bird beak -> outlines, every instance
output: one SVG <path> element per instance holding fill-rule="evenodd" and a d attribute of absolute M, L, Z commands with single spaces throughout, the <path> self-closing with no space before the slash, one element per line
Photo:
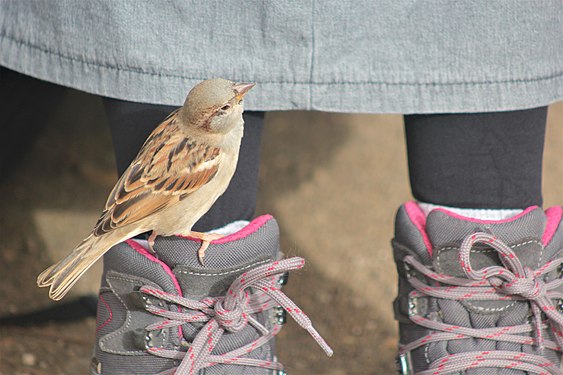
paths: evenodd
<path fill-rule="evenodd" d="M 253 83 L 237 83 L 234 85 L 234 89 L 236 93 L 235 98 L 240 101 L 248 91 L 254 87 L 256 85 Z"/>

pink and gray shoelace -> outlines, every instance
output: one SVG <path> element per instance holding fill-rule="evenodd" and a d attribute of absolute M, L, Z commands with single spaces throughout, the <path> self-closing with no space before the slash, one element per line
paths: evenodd
<path fill-rule="evenodd" d="M 291 315 L 299 325 L 309 332 L 314 339 L 329 356 L 333 354 L 332 350 L 315 329 L 310 320 L 280 289 L 279 277 L 286 272 L 302 268 L 304 264 L 304 259 L 297 257 L 268 263 L 241 274 L 230 286 L 225 296 L 206 298 L 202 300 L 194 300 L 165 292 L 148 286 L 143 286 L 139 292 L 179 306 L 177 313 L 151 304 L 145 307 L 150 313 L 160 316 L 163 320 L 145 327 L 147 331 L 158 330 L 173 327 L 179 327 L 187 323 L 205 323 L 193 341 L 189 343 L 187 351 L 165 349 L 156 347 L 147 348 L 147 352 L 160 357 L 174 359 L 181 361 L 178 367 L 166 371 L 160 374 L 195 374 L 201 369 L 220 364 L 231 365 L 252 366 L 282 371 L 283 367 L 280 362 L 249 358 L 247 355 L 273 338 L 280 331 L 281 326 L 277 324 L 270 330 L 256 320 L 253 315 L 279 306 Z M 212 354 L 214 349 L 225 332 L 239 332 L 248 325 L 254 327 L 261 336 L 256 340 L 236 349 L 220 355 Z"/>
<path fill-rule="evenodd" d="M 509 300 L 526 301 L 530 304 L 532 321 L 520 325 L 485 328 L 473 328 L 448 324 L 421 315 L 414 309 L 408 313 L 411 321 L 432 331 L 429 335 L 400 347 L 400 355 L 434 342 L 475 338 L 535 346 L 537 354 L 503 350 L 473 351 L 451 354 L 433 361 L 426 370 L 415 373 L 419 375 L 433 375 L 455 373 L 473 368 L 500 368 L 515 369 L 537 374 L 562 374 L 559 365 L 548 360 L 542 353 L 546 348 L 561 353 L 563 346 L 563 315 L 553 301 L 563 300 L 563 294 L 555 290 L 562 285 L 563 279 L 557 278 L 548 282 L 544 282 L 546 274 L 555 270 L 563 264 L 563 258 L 555 259 L 534 270 L 524 266 L 509 246 L 491 234 L 483 233 L 475 233 L 464 239 L 459 251 L 459 260 L 467 279 L 436 273 L 412 256 L 406 256 L 403 261 L 411 271 L 408 280 L 414 290 L 409 295 L 410 306 L 416 306 L 416 299 L 429 297 L 460 301 L 468 300 L 497 301 Z M 485 244 L 498 252 L 502 265 L 491 266 L 476 270 L 472 267 L 470 257 L 473 246 L 478 243 Z M 413 275 L 417 272 L 433 285 L 427 284 L 418 277 Z M 551 330 L 554 341 L 545 335 L 545 330 Z"/>

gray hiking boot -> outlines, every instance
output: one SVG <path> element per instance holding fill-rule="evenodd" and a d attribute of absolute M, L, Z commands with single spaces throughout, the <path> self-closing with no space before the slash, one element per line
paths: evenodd
<path fill-rule="evenodd" d="M 116 246 L 108 252 L 104 259 L 104 270 L 98 305 L 96 343 L 90 371 L 90 375 L 99 374 L 283 374 L 283 367 L 275 357 L 274 337 L 284 323 L 286 310 L 331 355 L 331 350 L 313 328 L 309 319 L 279 290 L 287 279 L 287 272 L 301 268 L 304 262 L 301 258 L 280 259 L 278 225 L 269 215 L 258 218 L 238 231 L 212 243 L 206 251 L 205 267 L 198 262 L 197 251 L 201 242 L 179 237 L 158 237 L 153 247 L 154 253 L 148 251 L 143 241 L 129 240 Z"/>
<path fill-rule="evenodd" d="M 562 374 L 561 361 L 563 342 L 563 289 L 562 282 L 563 231 L 561 206 L 544 211 L 535 206 L 510 219 L 499 221 L 487 221 L 465 218 L 445 210 L 433 210 L 426 218 L 416 203 L 410 201 L 399 209 L 396 220 L 396 233 L 393 241 L 394 255 L 399 275 L 399 294 L 394 306 L 400 330 L 399 374 Z"/>

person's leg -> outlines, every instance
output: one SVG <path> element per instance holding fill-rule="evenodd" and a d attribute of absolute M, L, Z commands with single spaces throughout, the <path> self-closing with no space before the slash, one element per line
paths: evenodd
<path fill-rule="evenodd" d="M 494 113 L 404 116 L 412 192 L 418 202 L 407 202 L 397 213 L 393 246 L 399 277 L 399 294 L 394 306 L 400 334 L 399 363 L 403 375 L 427 371 L 438 373 L 455 373 L 471 367 L 474 374 L 499 373 L 508 370 L 513 374 L 537 373 L 560 368 L 561 340 L 558 334 L 561 320 L 556 301 L 546 297 L 546 291 L 560 294 L 562 287 L 556 283 L 560 275 L 555 264 L 560 264 L 563 244 L 562 208 L 556 207 L 543 211 L 541 188 L 542 159 L 547 108 Z"/>
<path fill-rule="evenodd" d="M 542 204 L 541 181 L 542 163 L 547 107 L 528 110 L 492 113 L 417 115 L 405 116 L 405 132 L 407 144 L 410 181 L 413 195 L 418 201 L 453 207 L 474 208 L 526 208 L 530 206 Z"/>
<path fill-rule="evenodd" d="M 46 124 L 49 116 L 62 98 L 65 91 L 64 87 L 36 79 L 0 66 L 0 113 L 2 113 L 2 124 L 3 138 L 6 140 L 0 150 L 0 182 L 7 180 L 12 172 L 16 169 L 23 156 L 31 146 Z"/>
<path fill-rule="evenodd" d="M 203 232 L 218 228 L 237 220 L 251 220 L 254 214 L 256 203 L 260 157 L 260 146 L 264 120 L 264 112 L 252 112 L 246 111 L 243 116 L 245 121 L 244 134 L 240 150 L 238 166 L 227 190 L 204 216 L 194 225 L 193 230 Z M 171 112 L 177 108 L 172 106 L 156 105 L 130 102 L 113 99 L 105 98 L 104 103 L 112 135 L 118 172 L 120 176 L 137 154 L 143 143 L 153 129 Z"/>

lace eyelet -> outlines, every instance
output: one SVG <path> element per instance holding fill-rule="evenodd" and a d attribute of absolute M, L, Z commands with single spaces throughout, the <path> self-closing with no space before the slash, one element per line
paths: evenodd
<path fill-rule="evenodd" d="M 399 374 L 402 375 L 410 375 L 414 374 L 412 362 L 411 353 L 407 352 L 403 354 L 400 354 L 397 360 L 397 365 Z"/>
<path fill-rule="evenodd" d="M 147 331 L 146 330 L 147 334 L 145 336 L 145 348 L 147 349 L 155 347 L 163 347 L 166 340 L 166 330 L 162 329 L 163 330 Z"/>
<path fill-rule="evenodd" d="M 130 293 L 129 294 L 129 298 L 132 303 L 137 307 L 142 309 L 146 309 L 148 306 L 153 304 L 149 297 L 145 294 L 137 290 Z"/>
<path fill-rule="evenodd" d="M 409 317 L 411 317 L 419 314 L 418 307 L 418 298 L 416 297 L 409 297 L 408 302 L 408 313 Z"/>
<path fill-rule="evenodd" d="M 136 347 L 146 350 L 153 348 L 161 348 L 165 346 L 167 341 L 167 329 L 153 330 L 149 331 L 144 329 L 137 329 L 133 331 L 133 341 Z"/>
<path fill-rule="evenodd" d="M 415 271 L 408 263 L 404 262 L 403 263 L 403 267 L 405 271 L 405 275 L 407 279 L 409 279 L 415 276 Z"/>
<path fill-rule="evenodd" d="M 163 301 L 143 293 L 137 290 L 129 293 L 129 298 L 133 305 L 141 309 L 145 309 L 149 306 L 157 306 L 163 308 L 167 307 Z"/>
<path fill-rule="evenodd" d="M 100 375 L 102 374 L 102 363 L 95 357 L 93 357 L 91 361 L 90 368 L 93 374 Z"/>
<path fill-rule="evenodd" d="M 287 313 L 283 307 L 279 306 L 275 306 L 274 309 L 273 323 L 275 324 L 282 325 L 286 323 L 287 319 Z"/>
<path fill-rule="evenodd" d="M 288 283 L 289 277 L 289 272 L 286 272 L 282 274 L 278 280 L 278 284 L 282 286 L 286 285 Z"/>

